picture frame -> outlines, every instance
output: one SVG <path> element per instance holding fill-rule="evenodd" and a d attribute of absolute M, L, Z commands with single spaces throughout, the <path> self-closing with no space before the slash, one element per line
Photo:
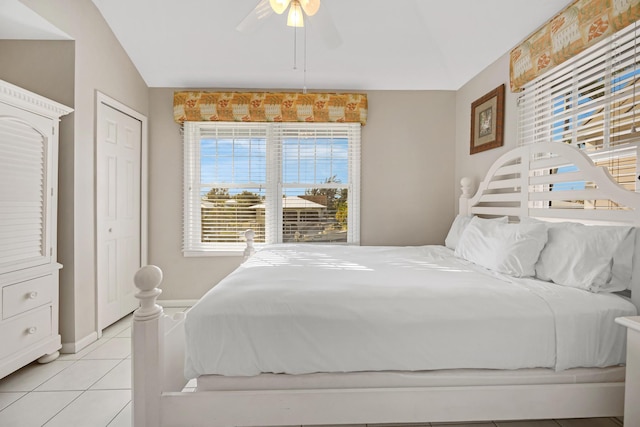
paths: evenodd
<path fill-rule="evenodd" d="M 473 154 L 502 146 L 503 145 L 504 125 L 504 104 L 505 84 L 502 85 L 473 102 L 471 106 L 471 127 L 470 154 Z"/>

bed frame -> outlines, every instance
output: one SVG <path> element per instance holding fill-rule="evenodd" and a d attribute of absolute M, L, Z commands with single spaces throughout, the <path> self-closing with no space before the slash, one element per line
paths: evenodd
<path fill-rule="evenodd" d="M 157 266 L 145 266 L 135 275 L 135 283 L 139 290 L 140 308 L 135 311 L 133 325 L 133 413 L 134 427 L 183 426 L 246 426 L 392 423 L 598 417 L 623 416 L 624 382 L 572 383 L 548 384 L 403 387 L 247 390 L 182 392 L 186 382 L 183 375 L 184 345 L 184 313 L 168 317 L 156 303 L 163 274 Z M 604 167 L 595 167 L 588 156 L 580 150 L 558 143 L 543 143 L 516 148 L 501 156 L 490 169 L 475 195 L 471 195 L 472 181 L 464 177 L 461 182 L 460 212 L 486 216 L 534 217 L 552 221 L 577 221 L 585 223 L 629 224 L 640 227 L 640 194 L 626 190 L 616 184 Z M 634 257 L 632 300 L 640 309 L 640 250 L 636 249 Z M 615 210 L 589 209 L 592 200 L 610 200 L 620 208 Z M 563 190 L 560 184 L 575 181 L 595 184 L 581 189 Z M 575 172 L 555 173 L 557 168 L 570 165 L 577 167 Z M 640 233 L 636 233 L 636 248 L 640 248 Z"/>

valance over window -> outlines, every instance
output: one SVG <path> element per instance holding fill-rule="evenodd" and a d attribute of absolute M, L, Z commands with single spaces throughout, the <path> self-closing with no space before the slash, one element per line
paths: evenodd
<path fill-rule="evenodd" d="M 366 124 L 367 116 L 367 98 L 366 94 L 349 93 L 345 94 L 331 93 L 285 93 L 251 92 L 246 93 L 234 92 L 174 92 L 174 120 L 179 123 L 186 121 L 273 122 L 349 122 Z"/>
<path fill-rule="evenodd" d="M 640 19 L 640 0 L 575 0 L 568 6 L 537 31 L 530 36 L 522 43 L 510 52 L 510 84 L 512 92 L 519 92 L 525 84 L 605 38 Z"/>

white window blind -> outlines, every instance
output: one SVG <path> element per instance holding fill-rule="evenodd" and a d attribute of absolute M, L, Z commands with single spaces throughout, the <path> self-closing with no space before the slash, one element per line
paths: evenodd
<path fill-rule="evenodd" d="M 210 252 L 235 254 L 244 247 L 243 232 L 249 228 L 256 230 L 256 243 L 310 242 L 359 243 L 359 190 L 360 124 L 312 123 L 262 123 L 184 122 L 185 181 L 184 226 L 184 255 L 201 255 Z"/>
<path fill-rule="evenodd" d="M 639 126 L 637 114 L 637 83 L 640 65 L 637 58 L 639 37 L 637 25 L 629 26 L 607 39 L 553 69 L 524 87 L 524 93 L 519 97 L 518 139 L 520 145 L 541 142 L 553 141 L 570 144 L 584 149 L 599 165 L 608 166 L 611 173 L 621 184 L 631 190 L 640 190 L 637 183 L 640 134 L 634 131 Z"/>
<path fill-rule="evenodd" d="M 0 265 L 36 265 L 47 261 L 49 255 L 46 246 L 46 227 L 45 218 L 47 198 L 47 145 L 47 139 L 32 127 L 21 121 L 6 118 L 0 121 L 0 192 L 0 198 L 3 202 L 0 206 Z"/>

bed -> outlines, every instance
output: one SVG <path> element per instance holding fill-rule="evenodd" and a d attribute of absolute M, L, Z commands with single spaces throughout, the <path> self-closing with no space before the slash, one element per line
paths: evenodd
<path fill-rule="evenodd" d="M 463 178 L 458 222 L 464 222 L 464 233 L 449 233 L 447 245 L 405 248 L 284 245 L 258 251 L 184 315 L 166 316 L 156 302 L 163 273 L 155 266 L 146 266 L 135 275 L 141 307 L 133 315 L 133 409 L 135 426 L 227 426 L 398 423 L 615 416 L 623 415 L 624 390 L 625 330 L 613 321 L 619 317 L 635 315 L 640 304 L 640 270 L 640 213 L 640 195 L 620 188 L 603 168 L 595 167 L 587 155 L 567 145 L 550 143 L 519 147 L 499 157 L 472 197 L 470 180 Z M 597 289 L 580 289 L 582 284 L 571 271 L 587 270 L 595 261 L 569 268 L 557 266 L 558 240 L 583 234 L 593 240 L 596 230 L 608 239 L 618 232 L 612 263 L 629 267 L 589 283 L 600 283 Z M 491 257 L 485 256 L 497 229 L 508 233 L 492 242 L 501 246 L 515 231 L 544 237 L 525 240 L 539 249 L 509 247 L 501 258 L 494 246 Z M 588 209 L 593 200 L 610 200 L 617 208 L 612 210 Z M 545 280 L 533 278 L 530 270 L 542 260 L 545 255 Z M 198 377 L 197 392 L 181 392 L 188 379 Z M 623 287 L 612 278 L 627 274 Z M 561 185 L 566 182 L 587 184 L 579 187 Z M 570 165 L 572 172 L 556 173 Z M 250 233 L 247 252 L 253 252 Z M 551 283 L 562 279 L 568 286 Z M 598 243 L 594 251 L 608 246 Z"/>

